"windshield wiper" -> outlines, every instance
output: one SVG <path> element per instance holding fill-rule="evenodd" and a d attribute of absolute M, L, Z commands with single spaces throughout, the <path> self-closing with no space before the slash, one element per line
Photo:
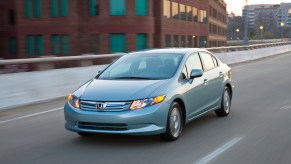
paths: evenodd
<path fill-rule="evenodd" d="M 152 80 L 159 80 L 157 78 L 143 77 L 130 76 L 128 77 L 116 77 L 112 79 L 139 79 Z"/>

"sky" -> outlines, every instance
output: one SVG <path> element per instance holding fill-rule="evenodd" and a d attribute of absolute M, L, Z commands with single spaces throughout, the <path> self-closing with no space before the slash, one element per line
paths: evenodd
<path fill-rule="evenodd" d="M 225 0 L 225 1 L 227 4 L 227 9 L 228 13 L 233 12 L 237 15 L 242 15 L 242 9 L 245 4 L 245 0 Z M 248 3 L 249 5 L 254 4 L 279 4 L 283 2 L 286 3 L 291 3 L 291 0 L 248 0 Z"/>

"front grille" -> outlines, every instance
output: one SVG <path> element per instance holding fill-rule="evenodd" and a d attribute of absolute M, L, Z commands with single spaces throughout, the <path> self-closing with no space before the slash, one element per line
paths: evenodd
<path fill-rule="evenodd" d="M 100 130 L 117 131 L 121 131 L 128 130 L 127 128 L 127 124 L 108 123 L 98 123 L 82 122 L 78 122 L 78 127 L 82 129 L 95 130 Z"/>
<path fill-rule="evenodd" d="M 131 102 L 102 102 L 86 101 L 81 101 L 80 103 L 81 107 L 81 110 L 88 111 L 94 111 L 98 112 L 103 111 L 107 112 L 109 111 L 113 112 L 120 111 L 128 110 L 131 104 Z M 97 109 L 97 104 L 100 103 L 106 104 L 106 106 L 103 110 Z"/>

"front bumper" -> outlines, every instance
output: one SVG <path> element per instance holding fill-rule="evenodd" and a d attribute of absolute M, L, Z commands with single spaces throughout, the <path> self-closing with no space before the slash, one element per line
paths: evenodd
<path fill-rule="evenodd" d="M 120 112 L 111 112 L 85 111 L 78 109 L 74 108 L 71 104 L 67 102 L 64 108 L 65 120 L 66 120 L 65 127 L 67 129 L 70 131 L 77 132 L 103 133 L 117 134 L 140 135 L 152 135 L 164 133 L 166 130 L 168 109 L 171 105 L 166 102 L 144 108 L 139 110 L 133 111 L 129 110 Z"/>

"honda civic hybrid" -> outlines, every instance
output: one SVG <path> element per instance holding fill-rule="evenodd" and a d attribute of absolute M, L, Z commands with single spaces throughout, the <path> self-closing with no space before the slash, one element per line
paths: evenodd
<path fill-rule="evenodd" d="M 76 132 L 82 136 L 87 136 L 96 133 L 123 134 L 130 135 L 160 135 L 162 139 L 169 141 L 173 141 L 179 138 L 184 126 L 193 120 L 210 112 L 215 112 L 217 116 L 221 117 L 226 116 L 230 113 L 231 102 L 233 93 L 233 85 L 231 79 L 231 68 L 222 62 L 214 55 L 207 50 L 195 48 L 173 48 L 169 49 L 155 49 L 139 51 L 126 54 L 111 64 L 75 91 L 68 95 L 68 100 L 64 107 L 65 119 L 65 126 L 69 131 Z"/>

